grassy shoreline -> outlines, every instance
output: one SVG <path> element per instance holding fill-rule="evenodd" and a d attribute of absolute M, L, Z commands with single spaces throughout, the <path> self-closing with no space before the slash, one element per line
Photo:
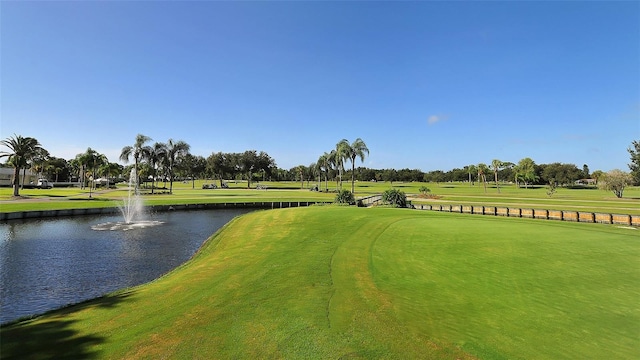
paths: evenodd
<path fill-rule="evenodd" d="M 553 222 L 383 208 L 372 209 L 327 206 L 254 212 L 235 219 L 209 239 L 192 260 L 156 281 L 0 329 L 3 357 L 21 356 L 103 358 L 323 358 L 487 358 L 633 358 L 640 354 L 640 309 L 638 305 L 640 274 L 640 249 L 635 231 L 604 225 Z"/>

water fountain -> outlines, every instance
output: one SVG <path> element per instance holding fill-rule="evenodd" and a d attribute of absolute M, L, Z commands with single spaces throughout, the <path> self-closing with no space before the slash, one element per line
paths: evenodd
<path fill-rule="evenodd" d="M 143 199 L 137 192 L 138 177 L 134 167 L 131 171 L 129 180 L 128 195 L 118 207 L 123 216 L 124 221 L 120 222 L 110 222 L 99 224 L 92 226 L 92 229 L 101 231 L 108 230 L 120 230 L 125 231 L 135 229 L 145 228 L 159 225 L 164 222 L 159 221 L 143 220 L 144 212 Z"/>

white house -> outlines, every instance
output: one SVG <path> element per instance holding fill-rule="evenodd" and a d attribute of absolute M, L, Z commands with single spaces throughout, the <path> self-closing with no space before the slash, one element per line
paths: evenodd
<path fill-rule="evenodd" d="M 11 167 L 0 167 L 0 186 L 13 186 L 13 177 L 15 169 Z M 29 183 L 37 181 L 37 174 L 33 173 L 30 169 L 24 170 L 21 169 L 19 179 L 20 184 L 23 184 L 23 171 L 24 173 L 24 183 L 29 184 Z"/>

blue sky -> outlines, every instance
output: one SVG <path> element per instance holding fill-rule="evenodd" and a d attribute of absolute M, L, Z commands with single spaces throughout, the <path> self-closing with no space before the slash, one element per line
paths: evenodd
<path fill-rule="evenodd" d="M 564 162 L 606 171 L 615 168 L 628 169 L 630 142 L 640 139 L 640 1 L 584 2 L 347 2 L 75 1 L 0 2 L 0 10 L 0 122 L 0 138 L 15 134 L 36 137 L 52 155 L 69 159 L 91 147 L 116 162 L 122 146 L 131 145 L 139 132 L 163 143 L 170 138 L 189 142 L 192 154 L 207 156 L 213 152 L 267 151 L 282 169 L 312 162 L 342 139 L 362 138 L 371 150 L 363 165 L 374 168 L 417 168 L 424 171 L 445 170 L 497 159 L 514 162 L 528 156 L 538 163 Z"/>

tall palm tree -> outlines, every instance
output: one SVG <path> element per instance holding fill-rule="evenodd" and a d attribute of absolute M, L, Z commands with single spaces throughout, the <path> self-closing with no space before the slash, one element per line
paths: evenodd
<path fill-rule="evenodd" d="M 190 145 L 185 142 L 181 140 L 175 142 L 171 139 L 169 139 L 166 144 L 166 151 L 165 156 L 167 160 L 168 167 L 167 169 L 169 176 L 170 184 L 170 188 L 169 192 L 172 193 L 172 187 L 174 176 L 174 167 L 176 163 L 177 158 L 186 155 L 190 149 Z"/>
<path fill-rule="evenodd" d="M 337 167 L 339 179 L 340 189 L 338 190 L 342 190 L 342 175 L 344 171 L 344 162 L 350 158 L 349 153 L 350 144 L 347 139 L 343 139 L 336 144 L 335 155 L 335 159 Z"/>
<path fill-rule="evenodd" d="M 76 157 L 82 165 L 84 175 L 89 175 L 92 182 L 87 184 L 90 190 L 89 196 L 91 199 L 92 195 L 91 191 L 95 186 L 95 178 L 98 174 L 98 168 L 104 164 L 109 162 L 107 158 L 104 154 L 101 154 L 94 150 L 89 147 L 84 153 L 80 154 Z"/>
<path fill-rule="evenodd" d="M 330 168 L 334 170 L 334 176 L 336 171 L 340 175 L 335 177 L 336 181 L 336 190 L 340 190 L 341 176 L 341 160 L 338 153 L 336 149 L 333 149 L 329 154 L 328 158 L 327 158 Z"/>
<path fill-rule="evenodd" d="M 14 134 L 13 136 L 1 141 L 0 144 L 10 149 L 7 151 L 0 152 L 0 158 L 7 157 L 9 162 L 14 166 L 13 191 L 13 196 L 19 196 L 19 173 L 21 168 L 26 168 L 29 159 L 33 157 L 42 148 L 40 143 L 35 138 L 29 137 L 24 137 Z"/>
<path fill-rule="evenodd" d="M 503 167 L 503 163 L 502 161 L 498 159 L 494 159 L 493 161 L 492 159 L 491 167 L 494 173 L 494 178 L 496 186 L 498 193 L 500 193 L 500 190 L 498 180 L 498 171 Z"/>
<path fill-rule="evenodd" d="M 486 175 L 489 171 L 489 169 L 487 165 L 483 163 L 481 163 L 477 165 L 478 177 L 478 181 L 482 180 L 484 186 L 484 190 L 485 194 L 487 192 L 486 183 Z"/>
<path fill-rule="evenodd" d="M 324 174 L 325 178 L 325 192 L 328 192 L 328 181 L 329 161 L 330 154 L 326 152 L 324 152 L 324 154 L 319 157 L 317 163 L 320 169 Z"/>
<path fill-rule="evenodd" d="M 137 178 L 138 168 L 140 160 L 144 158 L 149 153 L 150 149 L 147 145 L 144 144 L 152 140 L 150 137 L 141 134 L 137 134 L 135 142 L 133 146 L 126 146 L 122 148 L 121 152 L 120 159 L 126 163 L 128 162 L 130 157 L 132 156 L 134 160 L 134 169 Z M 138 181 L 136 181 L 135 186 L 135 192 L 138 193 Z"/>
<path fill-rule="evenodd" d="M 113 163 L 106 161 L 99 169 L 99 170 L 105 177 L 107 181 L 106 187 L 107 186 L 109 186 L 110 180 L 113 176 L 118 175 L 122 170 L 122 165 L 121 165 L 117 163 Z"/>
<path fill-rule="evenodd" d="M 525 158 L 520 160 L 514 169 L 516 174 L 517 178 L 521 180 L 525 183 L 525 188 L 528 188 L 529 181 L 534 182 L 539 179 L 536 174 L 535 169 L 535 162 L 530 158 Z"/>
<path fill-rule="evenodd" d="M 352 179 L 352 194 L 355 194 L 355 162 L 357 157 L 359 157 L 361 161 L 364 161 L 365 153 L 368 155 L 369 154 L 369 150 L 364 142 L 361 138 L 357 138 L 355 141 L 350 144 L 346 139 L 341 140 L 338 144 L 339 152 L 343 154 L 345 160 L 347 159 L 351 161 L 352 167 L 352 171 L 351 175 Z"/>
<path fill-rule="evenodd" d="M 148 152 L 145 155 L 150 164 L 152 173 L 152 187 L 151 192 L 153 195 L 154 191 L 158 165 L 162 163 L 163 159 L 166 159 L 167 151 L 167 145 L 160 142 L 156 142 L 150 147 Z"/>
<path fill-rule="evenodd" d="M 301 189 L 305 188 L 304 187 L 304 175 L 306 171 L 306 167 L 303 165 L 299 165 L 295 168 L 296 170 L 300 176 L 301 185 Z"/>
<path fill-rule="evenodd" d="M 467 168 L 469 176 L 469 186 L 472 186 L 472 173 L 476 173 L 477 170 L 475 165 L 472 164 L 472 165 L 467 166 Z"/>

